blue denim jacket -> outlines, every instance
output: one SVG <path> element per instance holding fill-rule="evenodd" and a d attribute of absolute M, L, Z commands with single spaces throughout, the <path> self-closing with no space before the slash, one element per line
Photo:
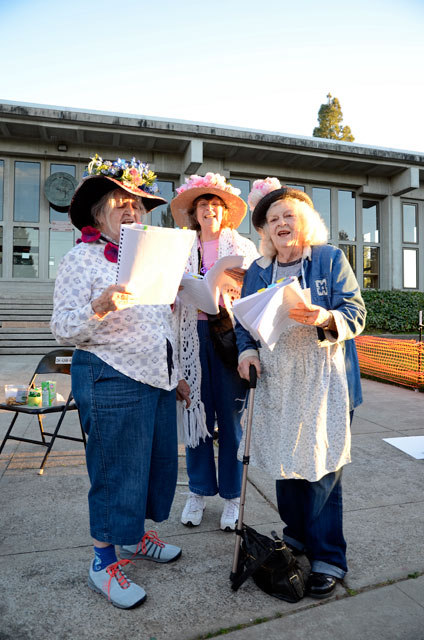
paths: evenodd
<path fill-rule="evenodd" d="M 319 305 L 329 310 L 340 312 L 345 320 L 345 332 L 341 342 L 344 352 L 351 410 L 362 403 L 362 395 L 359 366 L 354 338 L 362 332 L 365 326 L 366 311 L 357 281 L 343 251 L 331 245 L 312 246 L 310 256 L 303 259 L 303 271 L 306 283 L 302 283 L 303 287 L 311 289 L 311 304 Z M 253 263 L 245 275 L 241 296 L 247 296 L 270 284 L 272 280 L 273 262 L 270 258 L 261 257 Z M 238 348 L 240 355 L 249 350 L 257 350 L 259 345 L 252 337 L 237 321 L 235 328 Z M 325 335 L 323 329 L 317 328 L 318 340 L 325 340 Z"/>

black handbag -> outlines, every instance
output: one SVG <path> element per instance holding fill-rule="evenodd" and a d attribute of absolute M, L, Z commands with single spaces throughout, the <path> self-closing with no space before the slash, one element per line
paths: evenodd
<path fill-rule="evenodd" d="M 237 369 L 238 363 L 238 351 L 236 342 L 236 338 L 231 318 L 224 306 L 219 306 L 219 314 L 213 315 L 207 314 L 211 339 L 214 347 L 222 362 L 228 367 L 233 369 Z"/>
<path fill-rule="evenodd" d="M 268 594 L 285 601 L 292 603 L 298 602 L 305 595 L 305 585 L 302 571 L 294 556 L 282 539 L 278 538 L 275 531 L 271 531 L 272 539 L 243 524 L 241 532 L 241 545 L 237 573 L 231 576 L 233 590 L 236 590 L 251 576 L 258 587 Z"/>

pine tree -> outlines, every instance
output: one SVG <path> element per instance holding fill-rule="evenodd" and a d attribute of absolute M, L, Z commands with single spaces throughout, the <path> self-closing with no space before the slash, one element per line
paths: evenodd
<path fill-rule="evenodd" d="M 340 103 L 338 99 L 329 93 L 327 97 L 328 102 L 321 105 L 318 114 L 318 118 L 319 126 L 314 128 L 313 132 L 313 136 L 316 137 L 343 140 L 351 142 L 355 139 L 349 126 L 342 126 L 343 116 Z"/>

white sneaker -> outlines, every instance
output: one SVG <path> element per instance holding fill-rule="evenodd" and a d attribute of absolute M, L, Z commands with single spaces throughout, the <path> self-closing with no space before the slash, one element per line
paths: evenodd
<path fill-rule="evenodd" d="M 239 512 L 240 498 L 236 498 L 232 499 L 226 499 L 224 503 L 224 507 L 221 518 L 220 525 L 221 530 L 226 531 L 234 531 L 236 527 L 237 519 L 238 521 Z"/>
<path fill-rule="evenodd" d="M 103 595 L 115 606 L 124 609 L 130 609 L 138 606 L 144 602 L 146 598 L 146 594 L 143 588 L 129 580 L 122 570 L 121 567 L 129 563 L 129 560 L 122 560 L 111 564 L 101 571 L 94 571 L 93 567 L 94 559 L 90 566 L 88 581 L 88 586 L 93 590 Z"/>
<path fill-rule="evenodd" d="M 182 524 L 189 526 L 196 526 L 200 525 L 203 516 L 203 512 L 205 508 L 205 497 L 201 495 L 195 494 L 191 492 L 190 493 L 182 513 L 181 520 Z"/>

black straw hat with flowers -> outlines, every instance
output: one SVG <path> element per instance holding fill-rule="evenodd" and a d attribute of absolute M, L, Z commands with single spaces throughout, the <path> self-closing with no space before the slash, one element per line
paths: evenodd
<path fill-rule="evenodd" d="M 84 175 L 82 180 L 75 190 L 68 212 L 70 218 L 74 226 L 80 229 L 85 226 L 95 224 L 90 210 L 105 194 L 118 188 L 123 189 L 133 195 L 140 197 L 147 212 L 160 205 L 168 202 L 157 194 L 159 188 L 155 182 L 156 176 L 146 163 L 142 163 L 134 158 L 129 162 L 119 158 L 113 162 L 103 159 L 96 154 L 91 160 Z"/>

